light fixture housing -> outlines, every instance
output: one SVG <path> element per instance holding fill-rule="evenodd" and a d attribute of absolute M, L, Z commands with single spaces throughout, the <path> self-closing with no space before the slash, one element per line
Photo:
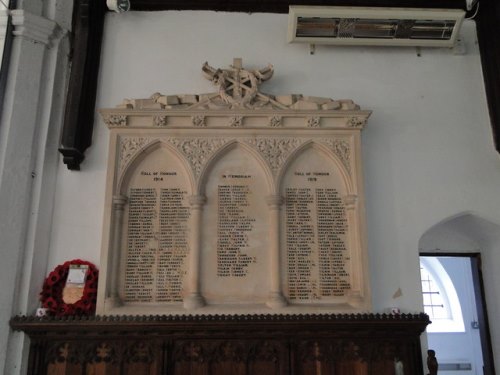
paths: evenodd
<path fill-rule="evenodd" d="M 459 29 L 464 18 L 465 12 L 459 9 L 432 9 L 398 8 L 337 7 L 324 6 L 289 6 L 288 41 L 315 44 L 357 45 L 400 46 L 453 47 L 458 36 Z"/>
<path fill-rule="evenodd" d="M 106 0 L 106 2 L 108 9 L 117 13 L 121 13 L 126 12 L 130 10 L 130 0 Z"/>

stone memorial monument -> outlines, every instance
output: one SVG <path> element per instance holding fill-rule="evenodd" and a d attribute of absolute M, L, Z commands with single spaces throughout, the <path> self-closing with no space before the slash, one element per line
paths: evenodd
<path fill-rule="evenodd" d="M 100 110 L 102 117 L 110 130 L 110 140 L 100 280 L 97 310 L 98 314 L 266 313 L 298 313 L 365 312 L 370 310 L 370 298 L 360 146 L 360 134 L 371 112 L 362 110 L 352 101 L 297 95 L 272 96 L 260 91 L 259 85 L 273 76 L 272 65 L 259 70 L 245 70 L 239 58 L 227 69 L 216 69 L 205 63 L 202 68 L 203 74 L 217 86 L 217 92 L 197 95 L 163 95 L 155 92 L 149 99 L 126 100 L 116 108 Z"/>

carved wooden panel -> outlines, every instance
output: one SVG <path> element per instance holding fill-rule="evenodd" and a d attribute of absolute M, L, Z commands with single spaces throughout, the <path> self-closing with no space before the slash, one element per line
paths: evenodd
<path fill-rule="evenodd" d="M 162 375 L 166 374 L 185 375 L 314 375 L 323 374 L 346 375 L 395 375 L 395 360 L 400 361 L 404 368 L 404 375 L 421 375 L 423 370 L 419 337 L 429 322 L 425 315 L 350 315 L 245 315 L 116 317 L 74 318 L 50 318 L 18 317 L 11 320 L 12 329 L 26 331 L 31 341 L 27 374 L 76 375 L 90 374 L 99 375 Z"/>
<path fill-rule="evenodd" d="M 161 364 L 161 342 L 149 339 L 145 340 L 102 340 L 78 340 L 68 339 L 63 341 L 55 340 L 48 343 L 45 349 L 43 365 L 46 369 L 48 374 L 60 375 L 109 374 L 128 374 L 132 375 L 143 374 L 154 374 L 159 373 Z"/>
<path fill-rule="evenodd" d="M 171 373 L 180 375 L 187 374 L 246 374 L 250 375 L 269 374 L 288 374 L 288 359 L 286 342 L 274 340 L 181 340 L 174 343 L 172 358 Z"/>

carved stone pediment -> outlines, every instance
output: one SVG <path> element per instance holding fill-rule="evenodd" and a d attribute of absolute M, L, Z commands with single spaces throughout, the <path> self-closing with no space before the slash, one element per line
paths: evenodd
<path fill-rule="evenodd" d="M 331 98 L 310 96 L 299 94 L 271 95 L 260 91 L 260 84 L 270 79 L 275 71 L 272 64 L 258 70 L 247 70 L 242 67 L 241 59 L 235 59 L 228 69 L 217 69 L 210 66 L 207 62 L 202 65 L 203 75 L 217 86 L 218 91 L 204 94 L 166 95 L 156 92 L 148 98 L 138 99 L 126 99 L 114 109 L 101 110 L 104 122 L 110 127 L 155 127 L 184 126 L 203 127 L 212 126 L 217 122 L 217 126 L 240 127 L 256 122 L 248 119 L 267 118 L 267 122 L 258 126 L 279 127 L 289 125 L 295 126 L 297 115 L 307 114 L 306 119 L 299 125 L 305 127 L 323 127 L 323 118 L 342 118 L 343 122 L 335 121 L 334 127 L 363 128 L 370 112 L 360 110 L 359 106 L 351 100 L 345 99 L 336 100 Z M 227 116 L 227 121 L 221 125 L 214 117 Z M 189 116 L 191 121 L 175 121 L 177 118 Z"/>
<path fill-rule="evenodd" d="M 202 67 L 203 75 L 217 86 L 219 92 L 195 95 L 164 95 L 156 92 L 147 99 L 127 99 L 116 108 L 137 109 L 158 109 L 191 110 L 255 109 L 292 110 L 319 110 L 323 111 L 338 110 L 359 110 L 359 106 L 351 100 L 335 100 L 330 98 L 306 96 L 298 94 L 276 96 L 263 93 L 258 89 L 261 83 L 270 79 L 275 71 L 271 64 L 261 70 L 249 70 L 243 69 L 241 59 L 234 59 L 233 64 L 227 69 L 215 69 L 205 62 Z"/>

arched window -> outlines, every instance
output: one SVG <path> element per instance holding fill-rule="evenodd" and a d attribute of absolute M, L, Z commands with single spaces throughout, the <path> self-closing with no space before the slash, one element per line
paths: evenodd
<path fill-rule="evenodd" d="M 464 332 L 465 328 L 463 320 L 462 311 L 456 290 L 448 274 L 438 259 L 427 257 L 420 259 L 421 276 L 424 310 L 429 316 L 432 322 L 427 328 L 427 332 Z"/>

